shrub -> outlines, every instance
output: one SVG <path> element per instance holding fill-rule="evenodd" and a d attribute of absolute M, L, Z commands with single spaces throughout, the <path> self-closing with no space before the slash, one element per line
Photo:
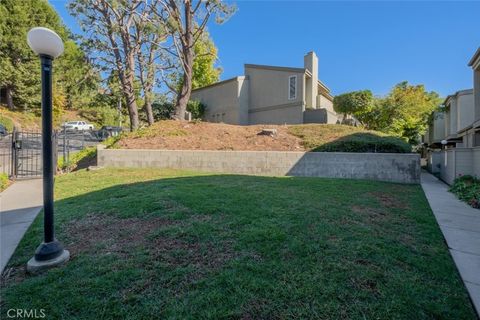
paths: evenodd
<path fill-rule="evenodd" d="M 74 170 L 79 167 L 86 166 L 94 160 L 97 152 L 96 147 L 88 147 L 76 153 L 70 154 L 68 161 L 64 162 L 63 157 L 59 157 L 57 163 L 57 169 L 62 172 L 69 172 Z"/>
<path fill-rule="evenodd" d="M 403 140 L 399 138 L 387 136 L 379 136 L 369 133 L 355 133 L 316 147 L 311 151 L 322 152 L 351 152 L 388 153 L 411 153 L 411 146 Z"/>
<path fill-rule="evenodd" d="M 14 127 L 14 123 L 10 118 L 3 116 L 5 115 L 0 115 L 0 124 L 1 124 L 10 132 L 12 132 Z"/>
<path fill-rule="evenodd" d="M 450 188 L 450 191 L 456 195 L 459 199 L 466 202 L 471 206 L 475 208 L 480 208 L 480 179 L 469 175 L 465 175 L 459 177 L 454 180 L 454 182 Z"/>
<path fill-rule="evenodd" d="M 8 175 L 5 173 L 0 173 L 0 191 L 2 191 L 8 187 L 9 183 Z"/>
<path fill-rule="evenodd" d="M 206 106 L 199 101 L 194 100 L 190 100 L 187 105 L 187 111 L 191 113 L 192 115 L 192 119 L 201 119 L 204 115 L 206 107 Z"/>
<path fill-rule="evenodd" d="M 154 102 L 152 105 L 153 116 L 154 116 L 155 121 L 172 119 L 174 112 L 174 104 L 173 104 L 169 102 Z"/>
<path fill-rule="evenodd" d="M 118 110 L 113 108 L 107 107 L 100 107 L 96 108 L 88 108 L 80 110 L 80 115 L 89 121 L 99 125 L 100 126 L 114 126 L 118 125 L 119 121 L 119 115 Z"/>

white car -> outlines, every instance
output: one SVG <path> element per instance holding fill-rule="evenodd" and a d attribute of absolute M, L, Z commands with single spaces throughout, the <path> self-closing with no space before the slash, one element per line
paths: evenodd
<path fill-rule="evenodd" d="M 94 126 L 84 121 L 71 121 L 63 124 L 62 127 L 66 130 L 85 131 L 94 129 Z"/>

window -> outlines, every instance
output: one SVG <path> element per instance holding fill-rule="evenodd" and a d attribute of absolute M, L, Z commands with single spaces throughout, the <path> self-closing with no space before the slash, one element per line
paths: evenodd
<path fill-rule="evenodd" d="M 296 99 L 297 85 L 297 76 L 290 76 L 289 79 L 289 88 L 288 99 L 291 100 Z"/>

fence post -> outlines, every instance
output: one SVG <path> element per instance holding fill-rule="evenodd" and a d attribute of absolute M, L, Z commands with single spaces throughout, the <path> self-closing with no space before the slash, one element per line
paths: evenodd
<path fill-rule="evenodd" d="M 15 171 L 16 163 L 16 152 L 15 141 L 16 131 L 16 127 L 14 126 L 13 128 L 11 142 L 11 158 L 10 175 L 12 179 L 15 179 L 15 175 L 16 169 Z"/>
<path fill-rule="evenodd" d="M 63 132 L 63 162 L 65 166 L 67 160 L 66 157 L 66 139 L 67 131 L 65 126 L 64 125 Z"/>
<path fill-rule="evenodd" d="M 69 161 L 69 151 L 70 139 L 66 139 L 67 146 L 66 149 L 67 157 L 67 161 L 64 163 L 68 163 Z"/>

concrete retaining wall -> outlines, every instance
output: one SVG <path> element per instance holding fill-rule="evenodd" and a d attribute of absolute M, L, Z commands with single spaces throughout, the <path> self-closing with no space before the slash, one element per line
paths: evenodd
<path fill-rule="evenodd" d="M 112 167 L 141 167 L 174 168 L 224 173 L 273 176 L 299 176 L 365 179 L 405 183 L 420 183 L 420 156 L 416 154 L 347 153 L 323 153 L 252 151 L 188 151 L 113 149 L 104 149 L 100 146 L 97 154 L 99 166 Z"/>

